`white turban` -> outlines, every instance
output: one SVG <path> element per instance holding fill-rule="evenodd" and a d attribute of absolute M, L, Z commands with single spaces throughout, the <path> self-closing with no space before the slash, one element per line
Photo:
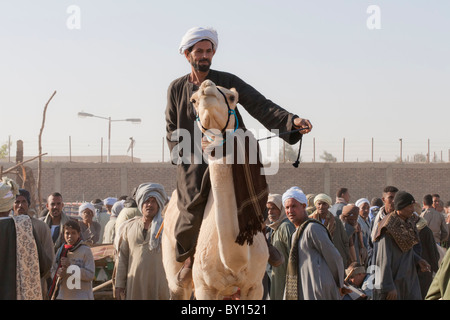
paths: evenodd
<path fill-rule="evenodd" d="M 303 204 L 307 205 L 307 200 L 306 196 L 300 188 L 296 187 L 292 187 L 289 189 L 283 194 L 282 199 L 283 207 L 284 205 L 286 200 L 292 198 Z"/>
<path fill-rule="evenodd" d="M 356 201 L 355 205 L 358 207 L 361 207 L 359 206 L 365 203 L 367 203 L 369 206 L 370 208 L 370 203 L 368 199 L 364 198 L 360 198 L 360 199 Z"/>
<path fill-rule="evenodd" d="M 180 44 L 179 49 L 180 54 L 184 54 L 185 50 L 186 50 L 200 41 L 204 40 L 208 40 L 212 42 L 215 50 L 217 50 L 218 44 L 218 36 L 217 31 L 209 27 L 205 28 L 199 27 L 194 27 L 187 31 L 183 37 Z"/>
<path fill-rule="evenodd" d="M 103 200 L 105 206 L 106 205 L 114 205 L 115 202 L 117 202 L 117 198 L 111 197 L 109 197 Z"/>
<path fill-rule="evenodd" d="M 94 215 L 95 215 L 96 211 L 95 206 L 92 204 L 88 202 L 85 202 L 81 204 L 78 211 L 80 216 L 82 214 L 84 210 L 88 209 L 91 210 Z"/>
<path fill-rule="evenodd" d="M 17 183 L 13 180 L 9 178 L 5 177 L 4 176 L 1 182 L 0 180 L 0 212 L 7 212 L 11 210 L 12 210 L 16 197 L 19 193 L 19 187 Z"/>

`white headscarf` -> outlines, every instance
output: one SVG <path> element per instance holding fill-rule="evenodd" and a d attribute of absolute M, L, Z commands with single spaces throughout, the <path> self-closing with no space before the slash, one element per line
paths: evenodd
<path fill-rule="evenodd" d="M 370 207 L 370 203 L 368 199 L 364 198 L 361 198 L 357 200 L 355 204 L 357 207 L 361 207 L 359 206 L 365 203 L 369 204 L 369 208 Z"/>
<path fill-rule="evenodd" d="M 289 189 L 283 194 L 282 199 L 283 207 L 284 205 L 286 200 L 292 198 L 303 204 L 307 205 L 307 200 L 306 196 L 300 188 L 296 187 L 292 187 Z"/>
<path fill-rule="evenodd" d="M 111 217 L 117 217 L 120 213 L 123 208 L 124 208 L 124 204 L 125 200 L 122 200 L 115 202 L 111 210 Z"/>
<path fill-rule="evenodd" d="M 88 202 L 85 202 L 81 204 L 78 211 L 80 216 L 82 214 L 84 210 L 88 209 L 92 211 L 93 215 L 95 215 L 96 211 L 95 206 L 92 204 Z"/>
<path fill-rule="evenodd" d="M 164 207 L 168 201 L 168 198 L 163 186 L 157 183 L 143 183 L 137 188 L 136 193 L 136 201 L 139 209 L 142 213 L 142 207 L 144 203 L 148 198 L 153 197 L 155 198 L 158 204 L 159 208 L 158 212 L 152 221 L 150 228 L 150 239 L 149 243 L 150 251 L 154 249 L 159 249 L 160 247 L 161 236 L 156 239 L 156 236 L 161 226 L 163 219 L 161 213 Z"/>
<path fill-rule="evenodd" d="M 109 197 L 105 199 L 104 198 L 103 202 L 105 206 L 108 205 L 115 205 L 113 204 L 117 202 L 117 198 L 111 197 Z"/>
<path fill-rule="evenodd" d="M 7 212 L 11 210 L 12 210 L 16 197 L 19 193 L 19 187 L 17 183 L 13 180 L 9 178 L 5 177 L 4 176 L 0 182 L 0 212 Z"/>
<path fill-rule="evenodd" d="M 185 50 L 186 50 L 200 41 L 204 40 L 208 40 L 212 42 L 215 50 L 217 50 L 218 44 L 218 36 L 217 31 L 209 27 L 205 28 L 201 27 L 195 27 L 190 29 L 189 29 L 183 37 L 180 44 L 179 49 L 180 54 L 184 54 Z"/>

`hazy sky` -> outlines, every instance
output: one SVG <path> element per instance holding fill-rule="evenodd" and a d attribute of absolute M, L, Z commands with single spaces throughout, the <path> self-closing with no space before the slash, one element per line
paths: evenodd
<path fill-rule="evenodd" d="M 125 155 L 132 136 L 136 141 L 134 155 L 145 161 L 161 161 L 165 122 L 164 116 L 167 88 L 171 81 L 190 72 L 190 67 L 185 58 L 177 52 L 183 34 L 192 26 L 212 26 L 219 32 L 219 45 L 211 68 L 233 73 L 253 86 L 268 98 L 290 111 L 311 120 L 314 130 L 303 139 L 303 161 L 311 161 L 315 139 L 317 162 L 325 149 L 342 161 L 342 142 L 345 137 L 346 161 L 366 161 L 371 159 L 371 138 L 375 141 L 374 160 L 394 160 L 399 154 L 399 138 L 403 139 L 403 157 L 427 152 L 427 139 L 431 140 L 431 153 L 443 151 L 444 161 L 448 161 L 450 106 L 450 5 L 450 1 L 378 0 L 342 0 L 286 1 L 282 0 L 172 1 L 27 0 L 0 0 L 0 101 L 2 123 L 0 131 L 0 144 L 6 143 L 10 135 L 13 142 L 11 153 L 15 156 L 16 140 L 24 140 L 25 156 L 37 155 L 39 133 L 44 105 L 55 90 L 57 94 L 49 105 L 43 137 L 43 151 L 55 156 L 69 154 L 69 136 L 72 142 L 72 155 L 100 155 L 101 137 L 104 141 L 103 155 L 107 153 L 108 121 L 94 118 L 79 119 L 76 114 L 81 111 L 118 120 L 128 118 L 142 118 L 140 125 L 120 121 L 112 125 L 112 155 Z M 258 122 L 242 111 L 247 128 L 254 128 L 259 138 L 269 135 Z M 367 11 L 374 4 L 379 11 Z"/>

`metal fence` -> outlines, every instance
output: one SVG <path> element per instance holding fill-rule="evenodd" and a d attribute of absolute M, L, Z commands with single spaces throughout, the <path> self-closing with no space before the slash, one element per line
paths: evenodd
<path fill-rule="evenodd" d="M 393 139 L 330 137 L 324 138 L 309 136 L 304 137 L 302 145 L 301 160 L 305 162 L 408 162 L 431 163 L 450 162 L 450 140 L 446 138 L 433 139 L 427 138 L 419 141 L 400 138 Z M 43 161 L 107 162 L 106 144 L 102 140 L 96 141 L 77 141 L 69 137 L 63 140 L 50 140 L 43 143 L 43 151 L 47 153 Z M 121 141 L 115 141 L 111 146 L 111 162 L 167 162 L 171 160 L 165 137 L 153 137 L 152 140 L 142 141 L 137 140 L 132 149 L 128 138 Z M 275 139 L 271 141 L 264 141 L 260 142 L 263 158 L 285 162 L 294 161 L 297 156 L 299 144 L 291 146 L 279 139 L 274 145 Z M 10 135 L 2 145 L 0 140 L 0 146 L 10 144 L 4 149 L 2 161 L 15 162 L 16 145 Z M 23 140 L 24 158 L 35 156 L 37 152 L 37 141 Z"/>

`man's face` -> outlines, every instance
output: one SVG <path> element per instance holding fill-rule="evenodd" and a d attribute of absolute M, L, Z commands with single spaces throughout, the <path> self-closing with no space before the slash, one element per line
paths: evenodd
<path fill-rule="evenodd" d="M 273 203 L 272 202 L 268 202 L 266 205 L 266 207 L 268 211 L 268 218 L 271 223 L 272 223 L 278 220 L 281 214 L 281 210 Z"/>
<path fill-rule="evenodd" d="M 432 197 L 433 205 L 433 206 L 437 211 L 440 206 L 439 202 L 440 200 L 440 198 L 438 197 Z"/>
<path fill-rule="evenodd" d="M 91 224 L 93 219 L 94 213 L 89 209 L 85 209 L 82 213 L 82 217 L 83 223 L 87 224 Z"/>
<path fill-rule="evenodd" d="M 329 204 L 325 202 L 321 201 L 317 201 L 315 204 L 317 211 L 319 214 L 320 215 L 325 214 L 327 213 L 329 208 Z"/>
<path fill-rule="evenodd" d="M 366 274 L 364 273 L 358 273 L 358 274 L 350 276 L 349 281 L 350 284 L 352 284 L 357 287 L 361 287 L 362 284 L 366 276 Z"/>
<path fill-rule="evenodd" d="M 67 244 L 72 245 L 74 245 L 78 240 L 80 236 L 80 233 L 76 230 L 72 228 L 68 227 L 64 229 L 64 238 Z"/>
<path fill-rule="evenodd" d="M 191 52 L 186 51 L 185 53 L 186 57 L 189 61 L 193 68 L 197 71 L 204 72 L 208 72 L 211 66 L 213 55 L 214 57 L 215 51 L 213 50 L 213 46 L 211 42 L 207 40 L 202 40 L 204 41 L 197 42 L 194 46 Z"/>
<path fill-rule="evenodd" d="M 347 192 L 343 194 L 343 198 L 347 204 L 348 203 L 350 202 L 350 195 L 348 190 Z"/>
<path fill-rule="evenodd" d="M 16 197 L 16 201 L 14 203 L 13 209 L 15 213 L 19 215 L 28 214 L 28 211 L 29 207 L 28 202 L 24 196 L 20 195 Z"/>
<path fill-rule="evenodd" d="M 305 209 L 307 204 L 303 204 L 296 200 L 292 198 L 289 199 L 285 200 L 284 205 L 286 214 L 289 220 L 297 227 L 299 227 L 308 217 L 308 216 Z"/>
<path fill-rule="evenodd" d="M 368 216 L 370 212 L 370 207 L 368 203 L 366 202 L 359 206 L 359 214 L 362 218 L 366 219 Z"/>
<path fill-rule="evenodd" d="M 397 210 L 397 214 L 404 220 L 406 220 L 411 217 L 415 209 L 414 207 L 414 203 L 413 203 L 404 208 L 400 210 Z"/>
<path fill-rule="evenodd" d="M 64 206 L 64 204 L 62 198 L 62 197 L 57 196 L 55 197 L 51 195 L 50 195 L 47 201 L 47 202 L 46 206 L 49 211 L 49 214 L 53 217 L 57 217 L 61 216 L 62 210 Z"/>
<path fill-rule="evenodd" d="M 153 219 L 156 215 L 158 213 L 159 207 L 155 197 L 150 197 L 143 203 L 142 208 L 142 212 L 144 217 Z"/>
<path fill-rule="evenodd" d="M 349 224 L 353 226 L 356 226 L 357 222 L 358 215 L 354 214 L 346 217 L 343 215 L 342 214 L 342 219 Z"/>
<path fill-rule="evenodd" d="M 382 200 L 384 204 L 386 213 L 390 213 L 394 211 L 394 199 L 396 192 L 386 192 L 388 193 L 383 193 L 383 197 Z"/>

